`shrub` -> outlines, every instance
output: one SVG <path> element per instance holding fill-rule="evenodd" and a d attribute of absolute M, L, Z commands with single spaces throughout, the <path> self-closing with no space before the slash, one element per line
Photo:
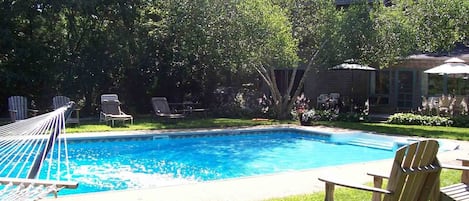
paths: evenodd
<path fill-rule="evenodd" d="M 465 128 L 469 127 L 469 116 L 467 115 L 458 115 L 451 118 L 451 119 L 453 122 L 453 126 L 458 127 L 467 127 Z"/>
<path fill-rule="evenodd" d="M 450 118 L 438 116 L 429 116 L 421 115 L 410 113 L 396 113 L 388 118 L 387 123 L 393 124 L 412 125 L 417 125 L 438 126 L 450 126 L 454 123 L 453 122 Z"/>

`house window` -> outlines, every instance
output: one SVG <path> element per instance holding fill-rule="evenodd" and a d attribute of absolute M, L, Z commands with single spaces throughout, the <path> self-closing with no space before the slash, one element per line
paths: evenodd
<path fill-rule="evenodd" d="M 448 79 L 448 93 L 454 95 L 468 95 L 469 89 L 469 87 L 468 80 L 463 78 L 462 76 L 449 76 Z"/>
<path fill-rule="evenodd" d="M 428 77 L 428 94 L 431 96 L 436 96 L 440 95 L 444 93 L 444 76 L 436 74 L 429 74 Z"/>

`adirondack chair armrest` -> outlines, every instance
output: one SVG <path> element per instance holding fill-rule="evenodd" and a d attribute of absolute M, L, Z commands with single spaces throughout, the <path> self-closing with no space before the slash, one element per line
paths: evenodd
<path fill-rule="evenodd" d="M 389 174 L 387 174 L 383 172 L 369 172 L 366 174 L 375 178 L 388 179 L 389 179 Z"/>
<path fill-rule="evenodd" d="M 469 166 L 454 165 L 446 164 L 442 164 L 442 166 L 441 164 L 442 168 L 455 170 L 468 171 L 469 171 Z"/>
<path fill-rule="evenodd" d="M 14 122 L 16 121 L 17 117 L 16 116 L 18 112 L 17 110 L 11 110 L 10 108 L 9 112 L 11 121 Z"/>
<path fill-rule="evenodd" d="M 317 178 L 321 181 L 325 182 L 326 187 L 326 199 L 324 200 L 333 200 L 334 189 L 335 185 L 366 191 L 381 194 L 392 194 L 392 192 L 381 188 L 372 187 L 365 185 L 351 182 L 335 178 Z"/>

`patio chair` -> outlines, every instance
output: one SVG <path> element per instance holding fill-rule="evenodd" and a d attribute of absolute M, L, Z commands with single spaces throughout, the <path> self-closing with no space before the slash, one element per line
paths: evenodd
<path fill-rule="evenodd" d="M 416 142 L 404 147 L 399 148 L 396 152 L 390 175 L 368 174 L 374 177 L 374 187 L 358 184 L 354 184 L 348 181 L 326 178 L 319 178 L 320 181 L 326 182 L 325 193 L 325 201 L 333 201 L 334 189 L 335 185 L 338 185 L 355 189 L 368 191 L 373 193 L 373 201 L 381 200 L 383 193 L 385 201 L 399 201 L 422 200 L 436 200 L 439 196 L 439 176 L 441 171 L 441 167 L 437 158 L 438 146 L 438 142 L 434 140 L 426 140 Z M 381 187 L 383 179 L 388 179 L 387 189 L 382 189 Z"/>
<path fill-rule="evenodd" d="M 338 105 L 340 100 L 340 93 L 331 93 L 329 94 L 330 100 L 333 105 L 334 106 Z"/>
<path fill-rule="evenodd" d="M 115 121 L 120 121 L 124 122 L 128 120 L 129 120 L 132 125 L 133 123 L 133 116 L 125 113 L 121 110 L 120 104 L 119 100 L 115 100 L 111 99 L 112 100 L 106 100 L 105 98 L 105 100 L 101 102 L 101 111 L 100 115 L 103 121 L 107 123 L 107 122 L 111 122 L 111 124 L 112 128 L 115 124 Z"/>
<path fill-rule="evenodd" d="M 157 117 L 172 118 L 181 118 L 185 117 L 184 114 L 180 113 L 172 113 L 171 111 L 168 103 L 166 97 L 152 97 L 151 101 L 155 114 Z"/>
<path fill-rule="evenodd" d="M 117 94 L 102 94 L 100 98 L 101 98 L 100 103 L 101 101 L 101 105 L 104 101 L 119 101 L 118 96 Z M 101 122 L 105 121 L 105 119 L 103 113 L 100 113 L 100 116 L 99 121 Z"/>
<path fill-rule="evenodd" d="M 460 170 L 462 171 L 461 180 L 461 182 L 459 183 L 444 187 L 443 186 L 440 190 L 441 194 L 440 195 L 440 200 L 443 201 L 452 201 L 469 200 L 469 159 L 467 158 L 465 159 L 459 159 L 457 160 L 462 161 L 462 166 L 454 165 L 450 165 L 442 164 L 442 167 L 447 169 Z"/>
<path fill-rule="evenodd" d="M 452 115 L 452 108 L 454 105 L 455 99 L 450 96 L 448 96 L 442 95 L 439 100 L 439 109 L 438 107 L 439 112 L 444 112 L 442 113 Z"/>
<path fill-rule="evenodd" d="M 69 97 L 63 96 L 55 96 L 54 98 L 53 96 L 52 103 L 53 109 L 55 110 L 61 107 L 66 105 L 71 101 Z M 74 115 L 72 115 L 68 118 L 66 122 L 69 123 L 79 124 L 79 113 L 80 109 L 76 108 L 71 112 L 73 112 L 75 113 L 75 117 L 71 117 Z"/>
<path fill-rule="evenodd" d="M 12 96 L 8 98 L 8 104 L 10 117 L 12 122 L 18 121 L 19 120 L 23 120 L 29 117 L 30 116 L 34 116 L 39 112 L 38 110 L 30 109 L 28 107 L 28 101 L 26 97 L 22 96 Z M 32 115 L 27 115 L 30 113 Z"/>
<path fill-rule="evenodd" d="M 329 94 L 320 94 L 317 98 L 317 108 L 321 108 L 321 107 L 326 105 L 329 102 L 330 98 Z"/>

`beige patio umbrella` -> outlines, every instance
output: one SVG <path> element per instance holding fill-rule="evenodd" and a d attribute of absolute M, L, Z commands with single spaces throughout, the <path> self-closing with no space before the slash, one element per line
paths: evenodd
<path fill-rule="evenodd" d="M 469 74 L 469 65 L 465 64 L 465 61 L 461 59 L 457 58 L 451 58 L 447 60 L 445 60 L 444 64 L 434 67 L 425 71 L 423 73 L 445 75 L 443 74 L 452 75 L 462 75 Z"/>
<path fill-rule="evenodd" d="M 424 71 L 424 73 L 450 76 L 454 78 L 462 78 L 466 79 L 469 74 L 469 65 L 465 64 L 465 61 L 461 59 L 454 57 L 444 61 L 444 64 L 440 65 Z M 444 91 L 446 91 L 446 83 Z"/>

